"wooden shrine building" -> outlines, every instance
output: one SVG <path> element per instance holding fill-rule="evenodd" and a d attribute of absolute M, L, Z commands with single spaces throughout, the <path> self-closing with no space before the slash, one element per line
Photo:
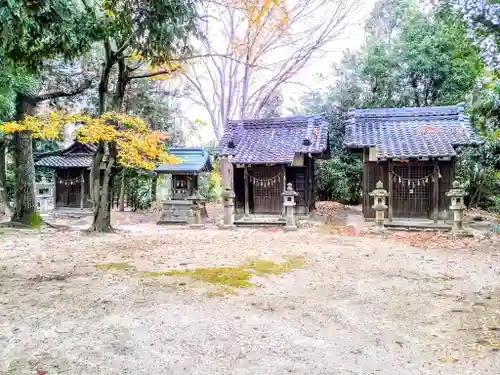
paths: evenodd
<path fill-rule="evenodd" d="M 168 153 L 178 158 L 179 162 L 176 164 L 163 164 L 158 166 L 154 171 L 159 174 L 169 174 L 172 176 L 170 190 L 172 200 L 183 200 L 190 196 L 194 191 L 198 189 L 199 183 L 198 178 L 200 173 L 205 172 L 209 172 L 213 170 L 211 159 L 209 153 L 202 148 L 190 147 L 172 147 L 168 149 Z"/>
<path fill-rule="evenodd" d="M 388 205 L 388 220 L 414 218 L 440 220 L 450 219 L 449 200 L 445 193 L 451 189 L 455 174 L 455 166 L 457 155 L 457 147 L 462 146 L 478 145 L 482 143 L 471 126 L 462 105 L 438 107 L 374 109 L 350 109 L 344 144 L 354 152 L 359 152 L 363 158 L 363 212 L 365 218 L 374 218 L 373 198 L 368 195 L 375 187 L 376 181 L 382 181 L 385 189 L 389 192 Z"/>
<path fill-rule="evenodd" d="M 315 206 L 316 192 L 314 182 L 314 159 L 328 157 L 329 142 L 328 138 L 329 126 L 325 119 L 319 115 L 229 121 L 215 153 L 220 157 L 223 182 L 226 186 L 231 185 L 234 191 L 236 214 L 281 214 L 283 210 L 283 200 L 282 195 L 287 183 L 292 183 L 293 188 L 298 194 L 296 212 L 300 214 L 308 214 Z"/>
<path fill-rule="evenodd" d="M 46 168 L 54 171 L 55 194 L 54 201 L 54 208 L 79 208 L 83 209 L 92 207 L 92 203 L 90 197 L 90 171 L 93 155 L 96 149 L 93 145 L 75 142 L 65 149 L 35 155 L 35 168 Z"/>

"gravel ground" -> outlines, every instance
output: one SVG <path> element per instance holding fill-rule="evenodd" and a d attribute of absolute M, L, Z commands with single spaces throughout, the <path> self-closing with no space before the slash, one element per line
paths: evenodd
<path fill-rule="evenodd" d="M 191 375 L 376 374 L 500 374 L 500 262 L 497 256 L 478 251 L 421 249 L 384 239 L 333 235 L 319 227 L 284 234 L 280 231 L 251 229 L 228 231 L 209 229 L 201 231 L 142 224 L 123 226 L 118 234 L 88 235 L 75 230 L 57 231 L 47 230 L 34 234 L 7 231 L 0 235 L 0 374 L 35 374 L 38 368 L 49 374 L 187 374 Z M 180 277 L 143 277 L 133 270 L 97 270 L 96 264 L 125 261 L 142 271 L 164 271 L 182 268 L 238 265 L 250 258 L 282 260 L 291 255 L 305 257 L 305 267 L 282 275 L 255 278 L 260 287 L 238 290 L 238 295 L 213 297 L 214 286 Z"/>

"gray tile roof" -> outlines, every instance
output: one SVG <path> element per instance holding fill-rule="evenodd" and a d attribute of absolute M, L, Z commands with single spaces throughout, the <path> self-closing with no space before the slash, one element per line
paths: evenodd
<path fill-rule="evenodd" d="M 75 142 L 67 148 L 55 151 L 43 153 L 35 155 L 35 166 L 40 167 L 60 169 L 69 168 L 90 168 L 92 163 L 92 156 L 96 150 L 96 146 L 89 144 L 82 144 L 78 142 Z"/>
<path fill-rule="evenodd" d="M 410 108 L 351 109 L 346 129 L 344 144 L 350 148 L 376 147 L 377 158 L 401 158 L 405 159 L 423 157 L 449 157 L 457 155 L 454 147 L 464 145 L 476 145 L 484 143 L 476 134 L 464 112 L 463 105 L 450 106 Z"/>
<path fill-rule="evenodd" d="M 61 156 L 55 155 L 45 157 L 35 163 L 35 167 L 58 168 L 90 168 L 92 161 L 92 155 L 80 156 L 77 155 L 73 156 Z"/>
<path fill-rule="evenodd" d="M 243 164 L 292 163 L 295 153 L 303 153 L 320 154 L 328 150 L 328 124 L 322 115 L 310 115 L 308 116 L 297 116 L 263 119 L 249 119 L 242 121 L 229 121 L 227 128 L 216 149 L 216 155 L 232 155 L 234 163 Z"/>
<path fill-rule="evenodd" d="M 182 147 L 173 147 L 168 149 L 168 153 L 179 158 L 180 162 L 176 164 L 162 164 L 155 169 L 155 172 L 160 173 L 198 173 L 204 171 L 209 171 L 213 170 L 209 153 L 202 148 L 188 147 L 180 148 Z"/>

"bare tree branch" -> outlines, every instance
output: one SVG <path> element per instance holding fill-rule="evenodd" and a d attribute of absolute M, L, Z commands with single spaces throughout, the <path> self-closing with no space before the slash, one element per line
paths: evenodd
<path fill-rule="evenodd" d="M 80 94 L 89 88 L 92 84 L 92 80 L 87 79 L 79 86 L 73 90 L 69 91 L 58 91 L 43 93 L 36 95 L 33 99 L 34 102 L 37 103 L 48 100 L 64 97 L 69 97 L 74 96 Z"/>
<path fill-rule="evenodd" d="M 362 0 L 295 0 L 288 3 L 293 5 L 286 12 L 286 23 L 283 22 L 283 15 L 277 7 L 267 14 L 259 24 L 252 23 L 247 11 L 239 2 L 228 0 L 211 0 L 205 4 L 205 11 L 211 23 L 207 29 L 207 37 L 199 42 L 200 56 L 207 55 L 198 69 L 191 69 L 183 73 L 191 89 L 190 99 L 205 109 L 210 117 L 215 137 L 219 139 L 230 118 L 257 117 L 270 100 L 278 93 L 283 85 L 292 82 L 301 69 L 322 56 L 332 43 L 340 39 L 349 23 L 347 19 L 353 15 Z"/>
<path fill-rule="evenodd" d="M 174 68 L 170 69 L 161 69 L 153 72 L 149 72 L 140 74 L 132 75 L 127 78 L 127 81 L 134 80 L 132 79 L 149 78 L 154 77 L 159 75 L 170 74 L 181 71 L 180 70 L 180 68 Z"/>

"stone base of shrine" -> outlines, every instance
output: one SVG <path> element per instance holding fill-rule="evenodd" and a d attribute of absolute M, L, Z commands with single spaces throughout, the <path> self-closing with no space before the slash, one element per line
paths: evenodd
<path fill-rule="evenodd" d="M 451 230 L 452 227 L 450 223 L 440 220 L 438 222 L 428 219 L 399 219 L 385 220 L 384 225 L 387 229 L 394 230 L 421 231 L 443 231 L 447 232 Z"/>
<path fill-rule="evenodd" d="M 268 215 L 250 214 L 250 215 L 239 217 L 235 220 L 234 224 L 237 226 L 245 226 L 249 227 L 251 226 L 255 227 L 270 226 L 286 226 L 286 221 L 284 217 L 280 215 Z"/>
<path fill-rule="evenodd" d="M 216 227 L 218 227 L 218 229 L 227 230 L 231 230 L 236 229 L 236 227 L 233 223 L 233 225 L 220 224 Z"/>
<path fill-rule="evenodd" d="M 188 212 L 191 205 L 191 202 L 187 200 L 168 200 L 162 202 L 162 209 L 156 224 L 161 225 L 184 225 L 189 224 L 188 217 Z M 203 202 L 202 207 L 200 212 L 202 220 L 206 219 L 208 216 L 205 204 Z"/>

